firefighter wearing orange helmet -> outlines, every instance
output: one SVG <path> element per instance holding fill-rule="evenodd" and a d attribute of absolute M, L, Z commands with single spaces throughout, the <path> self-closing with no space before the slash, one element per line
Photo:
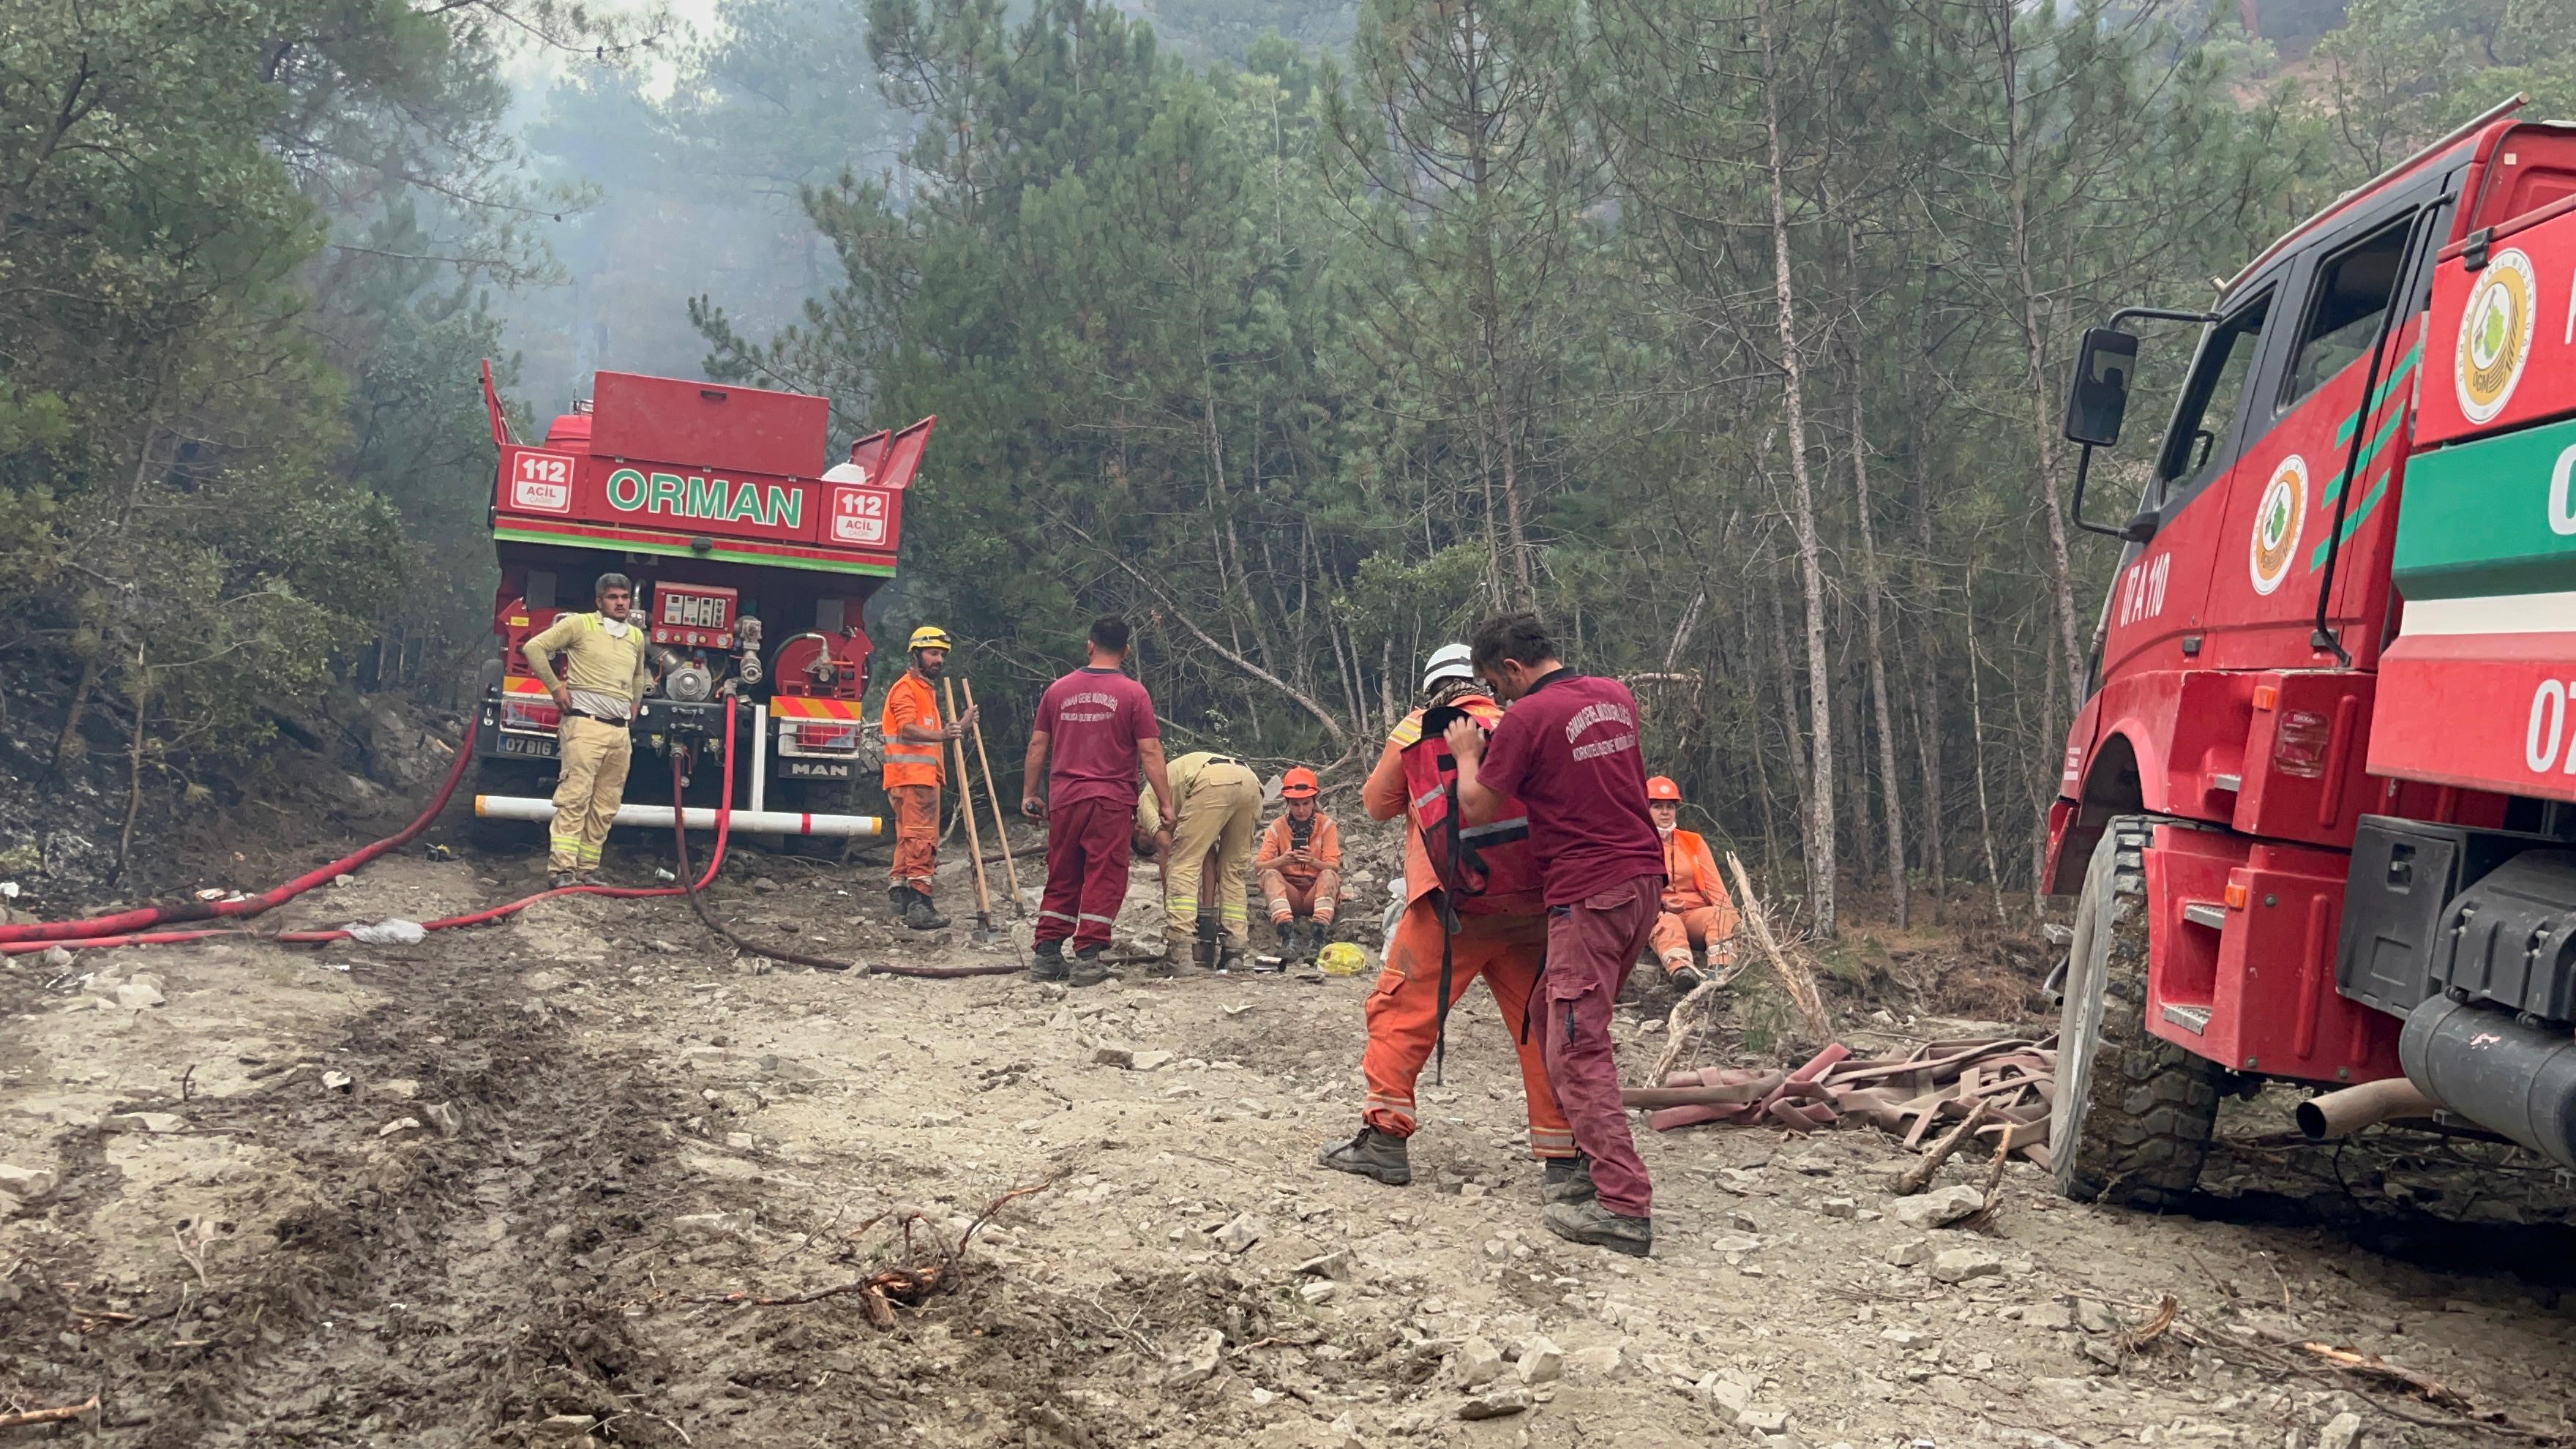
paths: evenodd
<path fill-rule="evenodd" d="M 1646 793 L 1649 813 L 1663 840 L 1666 862 L 1662 907 L 1648 940 L 1671 981 L 1687 989 L 1735 963 L 1734 937 L 1740 920 L 1708 845 L 1699 834 L 1677 828 L 1683 797 L 1674 779 L 1658 776 L 1648 779 Z M 1695 948 L 1705 951 L 1705 974 L 1692 955 Z"/>
<path fill-rule="evenodd" d="M 1284 772 L 1280 792 L 1286 808 L 1266 829 L 1254 861 L 1285 958 L 1310 958 L 1321 952 L 1334 920 L 1341 881 L 1342 852 L 1336 823 L 1319 809 L 1320 782 L 1314 770 L 1299 765 Z"/>

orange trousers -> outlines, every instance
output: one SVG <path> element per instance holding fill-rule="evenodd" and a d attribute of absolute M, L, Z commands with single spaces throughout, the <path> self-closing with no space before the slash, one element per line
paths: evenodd
<path fill-rule="evenodd" d="M 1335 917 L 1341 872 L 1328 869 L 1302 881 L 1274 868 L 1262 871 L 1260 876 L 1273 924 L 1283 924 L 1293 919 L 1307 917 L 1328 925 Z"/>
<path fill-rule="evenodd" d="M 1666 909 L 1657 916 L 1649 935 L 1651 946 L 1666 972 L 1693 964 L 1693 947 L 1707 948 L 1711 966 L 1729 966 L 1736 960 L 1732 934 L 1737 914 L 1726 907 L 1710 906 L 1677 911 Z M 1712 932 L 1719 932 L 1716 941 L 1711 940 Z"/>
<path fill-rule="evenodd" d="M 932 892 L 939 827 L 939 788 L 931 785 L 898 785 L 885 787 L 895 811 L 895 851 L 888 878 L 889 886 L 909 886 L 927 895 Z"/>
<path fill-rule="evenodd" d="M 1368 1091 L 1363 1116 L 1367 1125 L 1396 1138 L 1409 1138 L 1417 1127 L 1414 1087 L 1435 1045 L 1443 928 L 1430 898 L 1412 901 L 1402 916 L 1385 967 L 1365 1005 L 1368 1038 L 1362 1065 Z M 1533 1156 L 1565 1159 L 1576 1155 L 1572 1129 L 1559 1107 L 1542 1058 L 1542 1024 L 1526 1022 L 1545 951 L 1548 920 L 1543 916 L 1464 916 L 1452 946 L 1451 1001 L 1453 1005 L 1481 975 L 1492 993 L 1518 1053 L 1524 1085 Z"/>

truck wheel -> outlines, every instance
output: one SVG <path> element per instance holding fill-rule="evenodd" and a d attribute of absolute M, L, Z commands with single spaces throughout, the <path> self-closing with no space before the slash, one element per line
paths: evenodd
<path fill-rule="evenodd" d="M 2154 820 L 2123 816 L 2109 823 L 2089 864 L 2076 918 L 2065 981 L 2049 1145 L 2058 1190 L 2070 1198 L 2135 1206 L 2162 1206 L 2194 1190 L 2216 1118 L 2221 1070 L 2216 1064 L 2152 1034 L 2146 1027 L 2149 939 L 2143 862 Z"/>

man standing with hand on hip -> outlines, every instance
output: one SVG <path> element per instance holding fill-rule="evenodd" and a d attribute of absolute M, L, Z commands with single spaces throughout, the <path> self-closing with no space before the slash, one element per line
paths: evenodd
<path fill-rule="evenodd" d="M 1104 615 L 1090 627 L 1086 665 L 1058 679 L 1041 697 L 1024 761 L 1024 816 L 1049 821 L 1046 855 L 1047 876 L 1036 930 L 1032 977 L 1089 986 L 1106 978 L 1098 959 L 1109 942 L 1127 886 L 1139 766 L 1159 803 L 1163 831 L 1177 824 L 1175 797 L 1165 765 L 1154 706 L 1145 688 L 1122 671 L 1131 632 L 1123 619 Z M 1063 946 L 1071 938 L 1076 962 L 1068 968 Z"/>
<path fill-rule="evenodd" d="M 1609 1031 L 1613 1003 L 1648 940 L 1662 904 L 1664 849 L 1648 810 L 1634 696 L 1617 680 L 1578 675 L 1560 663 L 1556 646 L 1535 614 L 1493 618 L 1478 627 L 1469 642 L 1474 669 L 1510 707 L 1490 736 L 1465 719 L 1448 728 L 1462 811 L 1469 824 L 1491 820 L 1505 797 L 1516 797 L 1527 810 L 1532 847 L 1543 868 L 1549 920 L 1546 968 L 1539 985 L 1546 1012 L 1539 1019 L 1549 1079 L 1595 1185 L 1594 1197 L 1549 1202 L 1542 1220 L 1558 1237 L 1642 1257 L 1652 1248 L 1651 1185 L 1627 1123 Z"/>
<path fill-rule="evenodd" d="M 599 867 L 610 825 L 620 808 L 632 754 L 631 719 L 649 682 L 645 628 L 630 618 L 634 600 L 633 584 L 623 573 L 605 573 L 596 581 L 594 613 L 566 613 L 522 645 L 523 658 L 558 707 L 558 786 L 553 797 L 555 812 L 550 828 L 550 885 L 557 889 L 587 882 Z M 558 677 L 550 661 L 557 652 L 566 655 L 565 675 Z"/>

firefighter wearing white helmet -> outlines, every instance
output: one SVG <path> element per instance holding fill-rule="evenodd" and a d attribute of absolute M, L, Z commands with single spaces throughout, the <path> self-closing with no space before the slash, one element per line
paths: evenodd
<path fill-rule="evenodd" d="M 939 831 L 939 795 L 943 782 L 946 744 L 961 739 L 976 717 L 972 708 L 952 724 L 943 718 L 936 687 L 952 642 L 944 628 L 927 625 L 915 629 L 908 642 L 909 667 L 887 692 L 880 724 L 884 749 L 883 784 L 895 818 L 895 853 L 888 879 L 890 904 L 899 921 L 914 930 L 935 930 L 949 924 L 934 905 L 936 850 Z"/>
<path fill-rule="evenodd" d="M 1453 643 L 1440 647 L 1426 661 L 1421 690 L 1427 695 L 1433 694 L 1444 682 L 1465 681 L 1472 683 L 1475 678 L 1469 646 L 1462 643 Z M 1434 705 L 1442 701 L 1430 700 Z"/>

